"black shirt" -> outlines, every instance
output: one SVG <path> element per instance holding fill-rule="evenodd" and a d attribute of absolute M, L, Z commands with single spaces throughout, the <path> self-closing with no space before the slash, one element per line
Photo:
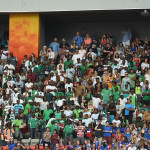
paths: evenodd
<path fill-rule="evenodd" d="M 98 138 L 103 137 L 103 125 L 101 124 L 99 124 L 97 128 L 97 129 L 101 129 L 101 131 L 97 131 L 96 129 L 95 133 L 95 136 Z"/>
<path fill-rule="evenodd" d="M 60 46 L 60 48 L 63 48 L 63 44 L 65 44 L 66 47 L 69 47 L 69 44 L 67 43 L 61 43 Z"/>
<path fill-rule="evenodd" d="M 91 47 L 93 52 L 96 53 L 97 53 L 98 42 L 97 44 L 97 42 L 95 43 L 92 42 L 90 47 Z"/>
<path fill-rule="evenodd" d="M 97 70 L 98 76 L 102 76 L 103 74 L 103 70 L 102 72 L 103 66 L 101 65 L 97 65 L 95 68 L 96 72 Z"/>

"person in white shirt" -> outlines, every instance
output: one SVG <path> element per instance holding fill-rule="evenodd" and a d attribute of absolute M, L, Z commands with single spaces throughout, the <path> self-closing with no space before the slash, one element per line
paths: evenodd
<path fill-rule="evenodd" d="M 67 108 L 68 109 L 64 111 L 64 115 L 68 118 L 72 118 L 71 117 L 73 113 L 74 112 L 70 109 L 70 105 L 68 105 Z"/>
<path fill-rule="evenodd" d="M 12 65 L 10 60 L 8 60 L 6 65 L 4 66 L 4 70 L 7 66 L 9 70 L 15 71 L 15 67 Z"/>
<path fill-rule="evenodd" d="M 128 99 L 124 98 L 124 96 L 122 92 L 120 95 L 119 101 L 120 99 L 120 106 L 121 104 L 124 109 L 127 102 L 127 100 Z"/>
<path fill-rule="evenodd" d="M 81 54 L 82 59 L 85 59 L 86 53 L 86 51 L 83 46 L 81 46 L 79 52 L 80 56 Z"/>
<path fill-rule="evenodd" d="M 143 71 L 145 68 L 149 68 L 150 66 L 148 62 L 148 58 L 147 57 L 143 63 L 142 61 L 141 68 Z"/>
<path fill-rule="evenodd" d="M 73 85 L 70 80 L 71 79 L 68 79 L 66 80 L 65 89 L 67 93 L 69 90 L 68 88 L 70 87 L 72 92 L 73 88 Z"/>
<path fill-rule="evenodd" d="M 120 127 L 118 126 L 122 123 L 121 122 L 119 119 L 119 115 L 116 115 L 115 119 L 111 122 L 114 123 L 116 123 L 116 127 Z"/>
<path fill-rule="evenodd" d="M 13 85 L 15 85 L 15 81 L 13 81 L 11 76 L 8 77 L 7 85 L 9 89 L 12 89 Z"/>
<path fill-rule="evenodd" d="M 83 116 L 84 118 L 86 114 L 87 114 L 90 119 L 91 113 L 88 109 L 88 107 L 85 107 L 84 109 Z"/>
<path fill-rule="evenodd" d="M 128 64 L 129 63 L 125 60 L 125 56 L 123 55 L 122 59 L 123 57 L 123 59 L 119 61 L 119 67 L 121 75 L 121 77 L 124 77 L 126 72 L 127 72 Z"/>
<path fill-rule="evenodd" d="M 25 85 L 25 90 L 28 91 L 32 92 L 33 84 L 34 83 L 32 83 L 30 78 L 29 77 Z"/>
<path fill-rule="evenodd" d="M 73 62 L 73 64 L 76 64 L 77 63 L 77 59 L 80 58 L 80 60 L 82 60 L 82 56 L 80 55 L 78 50 L 76 50 L 76 52 L 73 56 L 72 58 Z"/>
<path fill-rule="evenodd" d="M 9 100 L 9 103 L 6 105 L 5 106 L 4 112 L 5 110 L 6 114 L 7 115 L 9 110 L 11 109 L 12 114 L 13 112 L 14 107 L 12 101 L 13 100 Z"/>
<path fill-rule="evenodd" d="M 6 44 L 4 48 L 1 52 L 2 53 L 1 58 L 3 66 L 6 64 L 8 57 L 9 54 L 8 47 Z"/>
<path fill-rule="evenodd" d="M 85 117 L 86 118 L 82 120 L 82 123 L 85 123 L 85 125 L 87 128 L 89 124 L 93 124 L 93 122 L 92 118 L 88 117 L 88 114 L 86 114 Z"/>
<path fill-rule="evenodd" d="M 99 109 L 95 108 L 91 117 L 94 123 L 97 123 L 99 115 L 98 110 Z"/>
<path fill-rule="evenodd" d="M 31 67 L 32 65 L 32 57 L 30 57 L 29 60 L 28 59 L 25 63 L 25 67 L 27 68 L 28 71 L 30 65 Z"/>
<path fill-rule="evenodd" d="M 68 69 L 66 70 L 66 74 L 69 79 L 72 79 L 73 78 L 75 73 L 75 69 L 73 68 L 71 64 L 68 64 Z"/>
<path fill-rule="evenodd" d="M 41 91 L 41 87 L 38 87 L 38 89 L 35 93 L 35 102 L 43 102 L 44 92 Z"/>
<path fill-rule="evenodd" d="M 137 150 L 136 146 L 135 146 L 134 142 L 131 142 L 131 144 L 128 148 L 128 150 Z"/>
<path fill-rule="evenodd" d="M 92 97 L 93 103 L 94 108 L 97 108 L 98 110 L 99 105 L 101 101 L 101 100 L 98 96 L 98 94 L 95 94 L 95 97 Z"/>
<path fill-rule="evenodd" d="M 43 99 L 44 100 L 40 102 L 40 108 L 43 112 L 46 108 L 47 110 L 47 105 L 50 103 L 46 100 L 46 96 L 44 96 Z"/>
<path fill-rule="evenodd" d="M 48 52 L 47 55 L 48 59 L 54 59 L 55 58 L 55 54 L 52 49 L 53 48 L 48 48 Z"/>
<path fill-rule="evenodd" d="M 54 96 L 55 96 L 55 93 L 57 89 L 55 85 L 54 87 L 54 84 L 52 80 L 51 79 L 48 83 L 47 87 L 46 85 L 46 90 L 48 90 L 49 89 L 51 94 Z"/>
<path fill-rule="evenodd" d="M 92 48 L 90 48 L 88 54 L 87 52 L 87 56 L 91 55 L 92 56 L 92 60 L 95 60 L 97 56 L 93 51 Z"/>

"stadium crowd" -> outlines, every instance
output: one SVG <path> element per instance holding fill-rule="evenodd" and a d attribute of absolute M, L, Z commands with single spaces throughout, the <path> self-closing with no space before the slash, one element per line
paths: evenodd
<path fill-rule="evenodd" d="M 128 28 L 124 27 L 121 33 L 120 41 L 116 42 L 111 35 L 105 34 L 100 38 L 90 37 L 86 30 L 82 34 L 77 32 L 70 45 L 63 37 L 62 42 L 58 43 L 58 39 L 54 37 L 54 40 L 48 47 L 44 45 L 37 58 L 33 52 L 29 57 L 24 53 L 24 58 L 21 62 L 20 68 L 18 68 L 18 60 L 8 48 L 8 35 L 4 34 L 1 42 L 0 59 L 0 124 L 0 150 L 5 146 L 7 150 L 18 150 L 31 149 L 28 145 L 24 145 L 21 140 L 24 139 L 26 134 L 30 133 L 30 139 L 39 139 L 39 143 L 35 146 L 35 150 L 39 150 L 39 145 L 43 145 L 43 150 L 58 150 L 60 149 L 85 150 L 150 150 L 150 62 L 150 43 L 147 36 L 143 41 L 138 37 L 132 38 L 132 34 Z M 17 139 L 17 143 L 14 143 L 14 139 Z"/>

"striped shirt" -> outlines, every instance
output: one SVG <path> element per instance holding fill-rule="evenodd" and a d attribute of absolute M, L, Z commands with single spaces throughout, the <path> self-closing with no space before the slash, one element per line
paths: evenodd
<path fill-rule="evenodd" d="M 19 109 L 23 110 L 24 108 L 25 107 L 21 104 L 16 104 L 14 105 L 15 113 L 16 114 L 18 114 Z"/>
<path fill-rule="evenodd" d="M 76 127 L 77 133 L 77 137 L 84 137 L 84 131 L 82 130 L 85 130 L 85 126 L 78 126 Z"/>

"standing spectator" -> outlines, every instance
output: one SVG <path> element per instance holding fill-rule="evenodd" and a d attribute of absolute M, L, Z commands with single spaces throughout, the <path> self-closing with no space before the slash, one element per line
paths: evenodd
<path fill-rule="evenodd" d="M 150 104 L 150 91 L 148 87 L 149 86 L 146 86 L 144 91 L 143 92 L 142 97 L 143 95 L 143 103 L 145 103 L 148 107 Z"/>
<path fill-rule="evenodd" d="M 48 128 L 47 126 L 46 131 L 43 135 L 43 148 L 45 148 L 45 145 L 48 144 L 49 149 L 50 147 L 50 143 L 51 139 L 50 141 L 51 137 L 51 133 L 49 131 L 49 126 Z"/>
<path fill-rule="evenodd" d="M 132 114 L 134 110 L 134 107 L 132 103 L 131 105 L 131 99 L 129 99 L 128 98 L 127 103 L 125 106 L 125 116 L 126 118 L 129 122 L 130 124 L 132 121 Z"/>
<path fill-rule="evenodd" d="M 121 34 L 123 46 L 126 47 L 127 45 L 130 46 L 131 34 L 131 33 L 127 26 L 124 26 L 122 31 Z"/>
<path fill-rule="evenodd" d="M 2 60 L 0 60 L 0 78 L 2 78 L 2 74 L 4 69 L 3 63 L 2 65 Z"/>
<path fill-rule="evenodd" d="M 64 47 L 63 46 L 64 43 L 66 49 L 69 49 L 69 44 L 67 43 L 65 38 L 63 36 L 62 41 L 62 43 L 60 43 L 60 48 Z"/>
<path fill-rule="evenodd" d="M 28 120 L 28 125 L 30 129 L 30 133 L 31 139 L 36 139 L 37 135 L 37 131 L 38 123 L 39 122 L 37 118 L 35 117 L 35 113 L 32 113 L 32 117 Z"/>
<path fill-rule="evenodd" d="M 47 105 L 47 109 L 44 110 L 43 115 L 45 121 L 48 122 L 50 118 L 50 116 L 53 112 L 50 105 Z"/>
<path fill-rule="evenodd" d="M 110 126 L 108 121 L 106 121 L 106 124 L 103 129 L 104 135 L 104 139 L 108 142 L 106 143 L 111 144 L 111 140 L 112 128 Z"/>
<path fill-rule="evenodd" d="M 8 57 L 9 53 L 8 49 L 8 45 L 5 45 L 4 49 L 1 51 L 2 55 L 1 53 L 1 58 L 3 66 L 6 64 Z"/>
<path fill-rule="evenodd" d="M 54 130 L 52 135 L 51 136 L 51 142 L 52 150 L 56 150 L 56 143 L 57 145 L 60 139 L 59 134 L 58 136 L 57 130 Z"/>
<path fill-rule="evenodd" d="M 5 141 L 8 143 L 9 142 L 12 137 L 13 139 L 13 134 L 15 133 L 13 127 L 12 128 L 11 123 L 8 123 L 6 128 L 4 132 Z"/>
<path fill-rule="evenodd" d="M 77 134 L 77 138 L 83 145 L 84 141 L 85 127 L 85 126 L 82 125 L 82 121 L 80 120 L 79 119 L 79 124 L 76 128 L 75 130 L 76 130 Z"/>
<path fill-rule="evenodd" d="M 76 35 L 73 39 L 73 41 L 76 41 L 77 46 L 80 47 L 82 42 L 83 42 L 83 38 L 81 37 L 79 32 L 76 32 Z"/>
<path fill-rule="evenodd" d="M 55 58 L 57 58 L 59 47 L 59 43 L 57 42 L 57 38 L 55 36 L 54 40 L 55 41 L 51 43 L 49 47 L 51 47 L 53 51 L 55 54 Z"/>
<path fill-rule="evenodd" d="M 73 140 L 73 136 L 74 128 L 72 124 L 71 125 L 71 120 L 67 120 L 67 124 L 64 129 L 65 145 L 66 145 L 68 141 L 72 141 Z"/>
<path fill-rule="evenodd" d="M 15 117 L 15 119 L 13 125 L 15 129 L 15 137 L 17 138 L 21 138 L 22 140 L 23 137 L 22 132 L 20 128 L 20 125 L 24 124 L 22 123 L 24 122 L 20 119 L 18 113 Z"/>
<path fill-rule="evenodd" d="M 91 39 L 89 34 L 87 33 L 84 39 L 84 42 L 87 47 L 88 48 L 89 48 L 92 42 L 92 39 Z"/>
<path fill-rule="evenodd" d="M 19 109 L 21 109 L 23 113 L 24 109 L 24 107 L 21 103 L 20 105 L 20 100 L 17 100 L 17 104 L 14 105 L 14 111 L 13 109 L 14 113 L 14 114 L 18 114 Z"/>
<path fill-rule="evenodd" d="M 95 134 L 96 138 L 98 138 L 99 145 L 103 144 L 102 143 L 103 135 L 103 124 L 102 126 L 101 121 L 100 119 L 95 127 Z"/>
<path fill-rule="evenodd" d="M 15 68 L 16 70 L 18 66 L 18 61 L 17 57 L 14 56 L 12 52 L 11 51 L 9 59 L 11 62 L 11 63 Z"/>
<path fill-rule="evenodd" d="M 105 88 L 102 90 L 101 94 L 103 97 L 104 103 L 106 104 L 110 101 L 110 97 L 112 94 L 111 90 L 108 88 L 108 84 L 105 84 Z"/>

